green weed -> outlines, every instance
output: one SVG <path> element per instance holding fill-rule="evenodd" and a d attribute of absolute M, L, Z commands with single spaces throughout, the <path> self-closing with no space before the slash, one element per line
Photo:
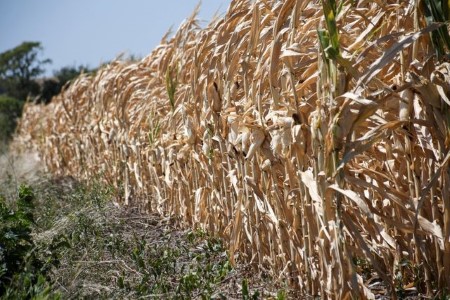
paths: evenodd
<path fill-rule="evenodd" d="M 242 299 L 245 300 L 255 300 L 259 299 L 259 292 L 257 291 L 251 293 L 249 288 L 247 279 L 243 279 L 242 282 Z"/>
<path fill-rule="evenodd" d="M 19 187 L 19 197 L 15 203 L 7 203 L 4 197 L 0 196 L 0 297 L 4 299 L 26 299 L 30 298 L 45 299 L 59 299 L 59 293 L 52 293 L 52 286 L 46 277 L 49 267 L 49 263 L 53 263 L 53 260 L 44 261 L 40 260 L 36 246 L 31 234 L 35 223 L 34 218 L 34 202 L 35 197 L 30 187 L 23 185 Z"/>

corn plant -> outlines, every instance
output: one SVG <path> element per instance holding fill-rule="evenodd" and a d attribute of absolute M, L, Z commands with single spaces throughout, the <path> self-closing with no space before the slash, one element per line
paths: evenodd
<path fill-rule="evenodd" d="M 169 100 L 171 105 L 172 111 L 176 110 L 175 109 L 175 94 L 177 86 L 178 81 L 177 83 L 176 75 L 175 74 L 175 79 L 173 73 L 177 73 L 177 67 L 174 71 L 171 67 L 169 67 L 166 72 L 166 87 Z"/>
<path fill-rule="evenodd" d="M 450 16 L 449 2 L 441 0 L 426 0 L 422 2 L 422 7 L 425 18 L 428 24 L 432 24 L 434 22 L 444 23 L 448 23 Z M 447 54 L 450 49 L 450 36 L 447 29 L 447 24 L 445 27 L 441 27 L 437 30 L 431 33 L 432 40 L 434 48 L 436 52 L 439 57 L 443 57 Z"/>

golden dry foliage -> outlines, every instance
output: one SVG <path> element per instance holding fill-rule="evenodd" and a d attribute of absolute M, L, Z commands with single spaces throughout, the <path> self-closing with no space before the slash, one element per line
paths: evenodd
<path fill-rule="evenodd" d="M 450 113 L 449 109 L 450 63 L 438 63 L 428 34 L 441 25 L 427 26 L 413 1 L 345 1 L 335 8 L 319 1 L 232 0 L 227 14 L 201 30 L 193 14 L 169 41 L 164 40 L 149 56 L 136 63 L 113 62 L 92 75 L 82 76 L 47 106 L 27 105 L 16 142 L 37 147 L 51 172 L 89 180 L 96 175 L 118 188 L 120 204 L 133 204 L 149 211 L 179 217 L 184 224 L 201 227 L 221 236 L 228 242 L 231 262 L 244 261 L 276 277 L 284 278 L 306 294 L 321 295 L 324 299 L 373 298 L 367 277 L 363 277 L 355 261 L 367 261 L 395 299 L 395 291 L 411 283 L 418 291 L 429 295 L 441 293 L 450 287 Z"/>

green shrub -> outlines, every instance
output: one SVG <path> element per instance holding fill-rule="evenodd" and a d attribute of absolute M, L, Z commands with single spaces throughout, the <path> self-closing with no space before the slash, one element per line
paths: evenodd
<path fill-rule="evenodd" d="M 8 203 L 4 198 L 0 196 L 0 298 L 5 299 L 48 299 L 51 295 L 51 286 L 45 276 L 44 265 L 37 257 L 34 250 L 34 242 L 31 234 L 34 221 L 33 210 L 34 212 L 34 194 L 30 188 L 23 185 L 19 187 L 19 197 L 16 203 Z M 51 298 L 58 298 L 57 294 Z"/>
<path fill-rule="evenodd" d="M 10 139 L 15 130 L 17 124 L 17 120 L 21 115 L 24 102 L 8 96 L 4 95 L 0 95 L 0 144 L 5 145 Z"/>

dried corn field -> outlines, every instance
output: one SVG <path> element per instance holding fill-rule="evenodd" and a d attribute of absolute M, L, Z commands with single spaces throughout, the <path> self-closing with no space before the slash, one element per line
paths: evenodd
<path fill-rule="evenodd" d="M 118 190 L 117 201 L 123 205 L 137 205 L 148 211 L 179 217 L 182 224 L 204 228 L 227 240 L 231 262 L 247 262 L 259 270 L 286 281 L 308 295 L 321 295 L 323 299 L 373 298 L 369 278 L 362 273 L 358 261 L 369 264 L 394 299 L 399 288 L 414 287 L 418 293 L 441 296 L 450 292 L 450 99 L 450 64 L 441 61 L 430 33 L 447 31 L 444 24 L 428 22 L 418 1 L 341 1 L 311 1 L 233 0 L 225 16 L 215 20 L 203 29 L 198 26 L 194 13 L 170 39 L 166 38 L 149 56 L 136 63 L 113 62 L 94 74 L 80 77 L 47 106 L 26 105 L 15 145 L 37 148 L 50 171 L 55 174 L 70 175 L 87 180 L 98 175 Z"/>

